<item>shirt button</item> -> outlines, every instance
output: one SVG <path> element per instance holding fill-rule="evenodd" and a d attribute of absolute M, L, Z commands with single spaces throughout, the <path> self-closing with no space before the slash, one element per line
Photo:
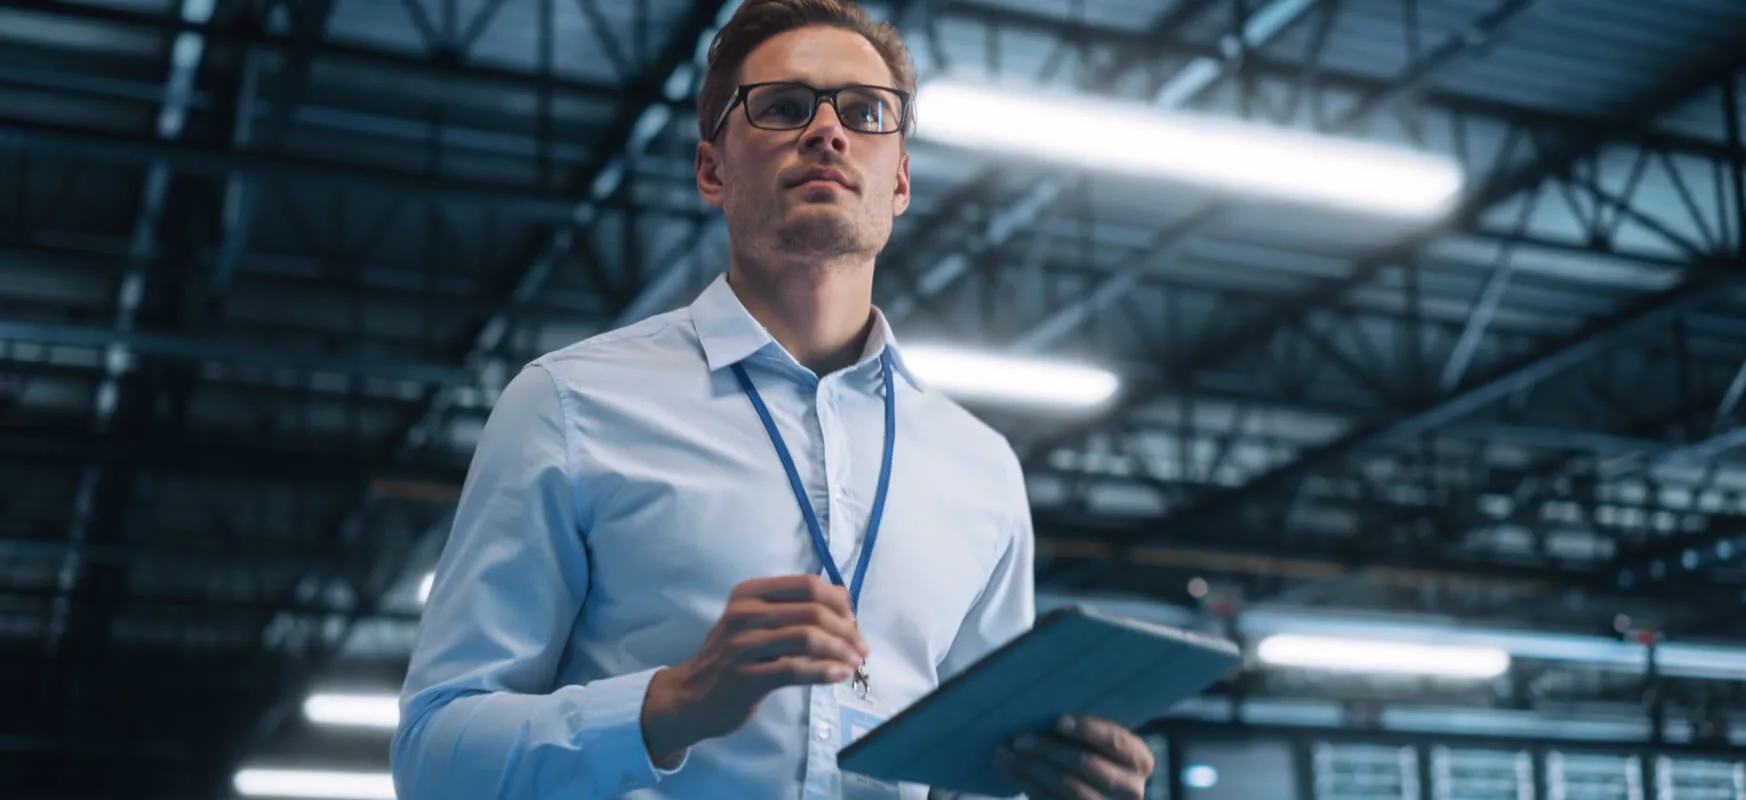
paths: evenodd
<path fill-rule="evenodd" d="M 822 724 L 818 726 L 816 734 L 821 741 L 828 741 L 831 737 L 833 732 L 831 726 L 827 724 Z"/>

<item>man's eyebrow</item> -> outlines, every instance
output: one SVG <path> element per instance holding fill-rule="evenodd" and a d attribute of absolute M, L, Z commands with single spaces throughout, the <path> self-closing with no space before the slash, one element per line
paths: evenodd
<path fill-rule="evenodd" d="M 795 77 L 779 77 L 759 80 L 745 80 L 742 84 L 751 85 L 765 83 L 792 83 L 823 90 L 842 88 L 854 86 L 886 86 L 887 84 L 881 81 L 864 79 L 839 82 L 828 84 L 822 84 Z"/>

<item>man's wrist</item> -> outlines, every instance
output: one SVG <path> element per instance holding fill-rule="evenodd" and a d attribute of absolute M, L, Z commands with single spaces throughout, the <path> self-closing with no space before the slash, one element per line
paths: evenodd
<path fill-rule="evenodd" d="M 651 680 L 644 702 L 641 718 L 644 742 L 652 762 L 658 769 L 669 770 L 676 768 L 688 748 L 697 742 L 697 738 L 693 733 L 687 704 L 684 697 L 681 667 L 669 667 L 658 670 Z"/>

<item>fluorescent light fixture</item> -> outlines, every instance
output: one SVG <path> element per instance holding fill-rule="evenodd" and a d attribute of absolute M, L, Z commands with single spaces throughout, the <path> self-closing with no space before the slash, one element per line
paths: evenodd
<path fill-rule="evenodd" d="M 1509 653 L 1495 648 L 1463 647 L 1369 640 L 1325 638 L 1291 634 L 1279 634 L 1263 639 L 1257 652 L 1263 662 L 1279 666 L 1305 667 L 1342 671 L 1466 678 L 1491 678 L 1505 673 L 1510 663 Z"/>
<path fill-rule="evenodd" d="M 433 586 L 434 580 L 434 573 L 427 573 L 421 580 L 418 589 L 418 599 L 421 604 L 427 602 Z"/>
<path fill-rule="evenodd" d="M 397 800 L 391 774 L 382 773 L 250 768 L 237 771 L 233 779 L 233 785 L 239 793 L 246 796 L 335 800 Z"/>
<path fill-rule="evenodd" d="M 1075 364 L 1005 356 L 932 346 L 910 346 L 903 349 L 903 361 L 925 382 L 951 395 L 970 400 L 1081 408 L 1099 405 L 1114 395 L 1119 386 L 1119 378 L 1111 371 Z"/>
<path fill-rule="evenodd" d="M 382 694 L 348 694 L 321 693 L 312 695 L 304 702 L 305 717 L 318 724 L 383 728 L 395 728 L 399 720 L 399 704 L 397 696 Z"/>
<path fill-rule="evenodd" d="M 1167 111 L 1145 104 L 1047 94 L 1041 89 L 1015 90 L 947 81 L 930 85 L 919 93 L 917 136 L 963 147 L 1046 159 L 1125 174 L 1144 174 L 1240 192 L 1267 195 L 1385 216 L 1431 218 L 1447 210 L 1462 189 L 1464 177 L 1454 160 L 1406 149 L 1254 124 L 1234 119 Z"/>

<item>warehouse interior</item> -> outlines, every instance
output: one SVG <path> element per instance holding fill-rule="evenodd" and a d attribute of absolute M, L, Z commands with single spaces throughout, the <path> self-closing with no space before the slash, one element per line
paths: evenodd
<path fill-rule="evenodd" d="M 1160 758 L 1149 796 L 1163 800 L 1746 800 L 1746 4 L 1725 0 L 868 0 L 868 12 L 900 26 L 920 73 L 912 202 L 880 261 L 875 297 L 903 340 L 1109 370 L 1120 389 L 1095 405 L 1031 404 L 965 391 L 964 403 L 1009 439 L 1027 471 L 1041 608 L 1081 602 L 1233 638 L 1249 654 L 1244 670 L 1146 726 Z M 695 93 L 709 39 L 738 3 L 688 0 L 0 0 L 0 671 L 0 795 L 11 800 L 213 800 L 257 794 L 242 776 L 323 771 L 335 796 L 384 797 L 393 709 L 428 585 L 479 432 L 505 382 L 537 355 L 687 303 L 726 265 L 725 224 L 694 187 Z M 1353 202 L 1269 193 L 1279 165 L 1248 164 L 1255 186 L 1170 174 L 1146 142 L 1106 128 L 1086 161 L 949 136 L 954 85 L 1345 142 L 1413 156 L 1367 180 L 1357 161 L 1308 178 Z M 1274 663 L 1261 645 L 1282 636 L 1470 649 L 1503 660 L 1470 670 L 1371 671 Z M 1460 182 L 1430 204 L 1406 199 L 1421 161 L 1452 166 Z"/>

